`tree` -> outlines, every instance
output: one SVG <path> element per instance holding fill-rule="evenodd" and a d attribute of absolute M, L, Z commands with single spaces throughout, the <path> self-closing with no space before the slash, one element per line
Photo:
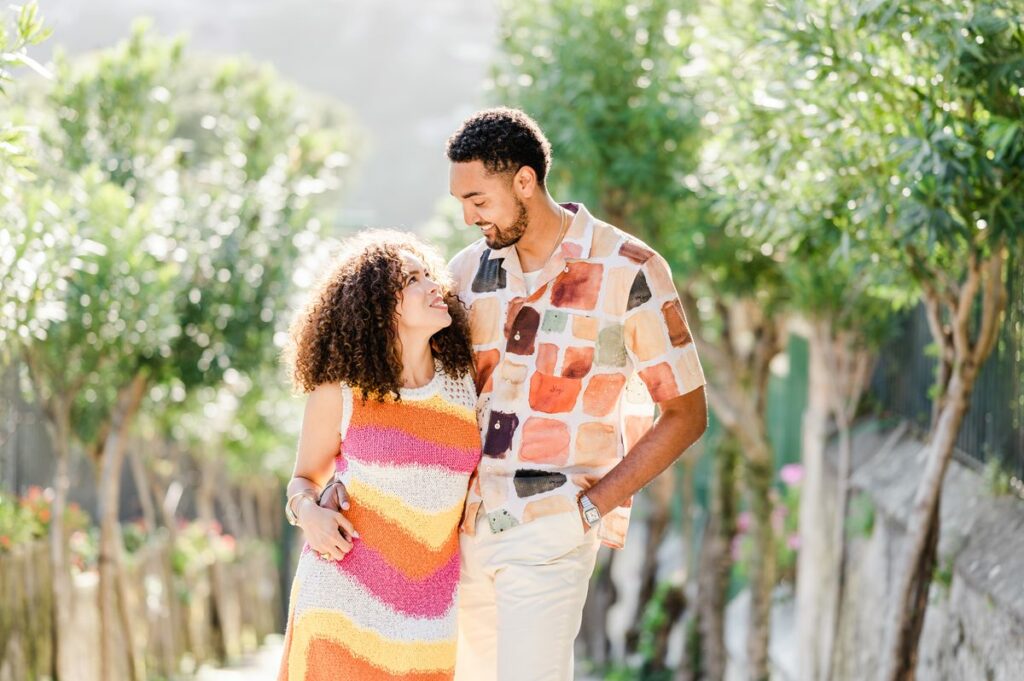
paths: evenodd
<path fill-rule="evenodd" d="M 785 332 L 782 313 L 785 295 L 778 261 L 756 241 L 752 225 L 743 225 L 721 194 L 712 192 L 710 207 L 700 177 L 701 148 L 709 132 L 702 129 L 694 82 L 687 77 L 696 67 L 688 47 L 693 41 L 692 4 L 664 1 L 623 6 L 610 2 L 508 5 L 504 17 L 503 45 L 505 54 L 494 79 L 501 99 L 525 108 L 550 134 L 557 161 L 551 175 L 554 188 L 591 204 L 597 214 L 645 239 L 670 260 L 689 308 L 691 325 L 709 373 L 708 395 L 715 415 L 743 450 L 743 480 L 755 519 L 751 578 L 754 585 L 749 647 L 753 678 L 767 674 L 767 647 L 774 555 L 769 503 L 775 461 L 764 422 L 770 362 L 781 350 Z M 653 593 L 654 555 L 663 533 L 651 532 L 648 542 L 648 558 L 642 578 L 647 598 Z M 708 648 L 724 655 L 721 616 L 718 625 L 705 628 Z M 729 545 L 730 538 L 706 534 L 705 549 Z M 728 573 L 729 552 L 721 552 L 710 561 L 721 566 L 713 572 Z M 665 528 L 666 505 L 660 504 L 650 525 Z M 706 597 L 724 607 L 724 593 Z M 709 661 L 709 666 L 724 670 L 724 659 Z M 719 481 L 726 485 L 732 477 L 723 469 Z M 729 530 L 728 520 L 713 527 Z M 731 490 L 721 489 L 719 497 L 731 496 Z"/>
<path fill-rule="evenodd" d="M 586 203 L 596 216 L 631 232 L 660 250 L 675 227 L 697 210 L 692 189 L 681 181 L 695 170 L 700 126 L 683 83 L 676 77 L 685 11 L 691 3 L 678 0 L 659 0 L 623 7 L 620 3 L 602 0 L 581 3 L 560 0 L 503 4 L 500 40 L 503 54 L 493 70 L 494 100 L 521 108 L 534 117 L 551 138 L 555 159 L 549 179 L 553 193 Z M 641 614 L 656 592 L 657 550 L 669 528 L 671 480 L 668 476 L 646 492 L 651 503 L 638 609 L 626 641 L 627 653 L 637 650 Z M 608 592 L 611 562 L 599 567 L 600 578 L 590 598 L 605 605 L 587 611 L 602 619 L 595 628 L 604 638 L 604 615 L 613 598 Z M 608 641 L 591 641 L 591 655 L 601 662 L 607 658 Z"/>
<path fill-rule="evenodd" d="M 896 591 L 888 621 L 883 679 L 913 679 L 917 667 L 916 652 L 936 558 L 942 481 L 980 369 L 996 344 L 1006 297 L 1006 263 L 1021 248 L 1023 201 L 1020 189 L 1024 167 L 1024 116 L 1020 88 L 1024 78 L 1024 21 L 1015 2 L 966 3 L 953 7 L 937 0 L 905 4 L 869 3 L 853 11 L 823 3 L 804 4 L 792 18 L 789 37 L 822 76 L 846 92 L 842 100 L 823 98 L 817 105 L 859 131 L 861 142 L 854 150 L 862 160 L 864 194 L 854 202 L 873 241 L 887 246 L 897 263 L 910 272 L 919 287 L 939 354 L 927 461 L 912 507 L 905 550 L 899 565 Z"/>
<path fill-rule="evenodd" d="M 843 86 L 817 76 L 816 61 L 807 59 L 787 36 L 801 20 L 777 6 L 752 3 L 704 6 L 699 19 L 702 37 L 691 49 L 702 64 L 700 99 L 714 130 L 706 149 L 704 178 L 735 219 L 780 263 L 787 308 L 810 344 L 809 402 L 803 421 L 805 478 L 801 496 L 801 543 L 798 596 L 802 677 L 827 677 L 841 608 L 845 568 L 845 524 L 849 495 L 852 421 L 871 375 L 878 346 L 891 326 L 893 313 L 914 301 L 916 289 L 899 269 L 880 266 L 894 257 L 891 244 L 874 239 L 864 225 L 869 218 L 856 208 L 863 192 L 863 174 L 871 171 L 872 156 L 861 156 L 860 130 L 836 111 L 834 103 L 848 95 Z M 823 459 L 829 421 L 834 421 L 839 435 L 839 471 L 834 522 L 829 539 L 821 516 L 825 497 L 833 498 L 822 486 Z M 836 564 L 827 566 L 819 559 L 828 543 L 835 547 Z M 836 576 L 831 592 L 820 593 L 821 572 Z"/>
<path fill-rule="evenodd" d="M 111 632 L 117 621 L 120 538 L 118 526 L 118 484 L 130 428 L 149 390 L 176 380 L 186 389 L 219 383 L 229 371 L 253 372 L 276 360 L 274 317 L 287 306 L 292 268 L 302 249 L 314 244 L 319 228 L 315 198 L 336 186 L 337 171 L 347 163 L 338 115 L 326 107 L 310 109 L 271 72 L 236 60 L 205 66 L 185 59 L 183 42 L 158 39 L 141 26 L 120 46 L 75 63 L 60 59 L 53 90 L 25 100 L 33 116 L 45 122 L 39 153 L 42 184 L 51 195 L 68 195 L 67 229 L 88 246 L 82 268 L 65 268 L 59 287 L 62 314 L 40 335 L 21 334 L 23 351 L 39 395 L 58 427 L 59 470 L 66 470 L 66 447 L 72 436 L 83 442 L 97 464 L 101 514 L 100 607 L 104 631 Z M 102 675 L 108 679 L 116 668 L 117 651 L 110 644 L 102 651 Z M 141 658 L 130 651 L 132 677 L 144 677 Z M 57 496 L 63 500 L 67 482 L 58 475 Z M 50 240 L 45 229 L 28 239 Z"/>

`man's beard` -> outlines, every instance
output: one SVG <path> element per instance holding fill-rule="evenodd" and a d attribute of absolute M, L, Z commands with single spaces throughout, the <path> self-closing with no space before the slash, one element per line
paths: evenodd
<path fill-rule="evenodd" d="M 503 228 L 493 223 L 494 235 L 490 238 L 486 238 L 486 243 L 489 248 L 499 250 L 516 244 L 522 237 L 528 226 L 528 216 L 525 204 L 515 197 L 518 212 L 515 221 L 507 227 Z"/>

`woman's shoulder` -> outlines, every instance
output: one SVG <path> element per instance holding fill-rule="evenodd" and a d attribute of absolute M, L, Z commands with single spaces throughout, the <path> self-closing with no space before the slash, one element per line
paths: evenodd
<path fill-rule="evenodd" d="M 351 410 L 353 389 L 347 383 L 341 382 L 321 383 L 307 395 L 307 409 L 319 412 L 329 412 L 334 413 L 347 412 Z"/>

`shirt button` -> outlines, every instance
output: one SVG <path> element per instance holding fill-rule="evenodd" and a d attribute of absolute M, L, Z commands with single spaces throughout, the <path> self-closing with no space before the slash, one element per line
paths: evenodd
<path fill-rule="evenodd" d="M 496 430 L 500 430 L 501 426 L 500 422 L 496 422 L 494 426 L 495 431 Z"/>
<path fill-rule="evenodd" d="M 570 270 L 569 266 L 566 266 L 563 270 L 563 272 L 568 273 Z"/>
<path fill-rule="evenodd" d="M 517 331 L 514 336 L 514 340 L 519 341 L 521 338 L 520 332 Z"/>

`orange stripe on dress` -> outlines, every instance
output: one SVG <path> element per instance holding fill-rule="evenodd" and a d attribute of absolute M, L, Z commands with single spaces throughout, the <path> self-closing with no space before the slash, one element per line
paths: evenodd
<path fill-rule="evenodd" d="M 345 514 L 361 536 L 355 541 L 364 543 L 405 576 L 417 581 L 434 574 L 446 566 L 453 555 L 457 552 L 459 544 L 458 527 L 456 522 L 450 535 L 437 551 L 432 550 L 408 533 L 404 527 L 353 500 L 350 509 Z"/>
<path fill-rule="evenodd" d="M 304 681 L 338 681 L 342 678 L 346 681 L 451 681 L 454 670 L 442 670 L 396 674 L 374 666 L 366 660 L 353 654 L 347 647 L 336 642 L 321 638 L 312 640 L 306 651 L 307 661 L 307 671 Z"/>
<path fill-rule="evenodd" d="M 361 407 L 354 409 L 349 426 L 371 425 L 377 427 L 392 427 L 399 428 L 411 435 L 434 443 L 462 447 L 479 446 L 479 432 L 474 415 L 468 410 L 465 416 L 456 415 L 430 406 L 405 401 L 401 403 L 387 402 L 383 403 L 369 402 Z"/>

